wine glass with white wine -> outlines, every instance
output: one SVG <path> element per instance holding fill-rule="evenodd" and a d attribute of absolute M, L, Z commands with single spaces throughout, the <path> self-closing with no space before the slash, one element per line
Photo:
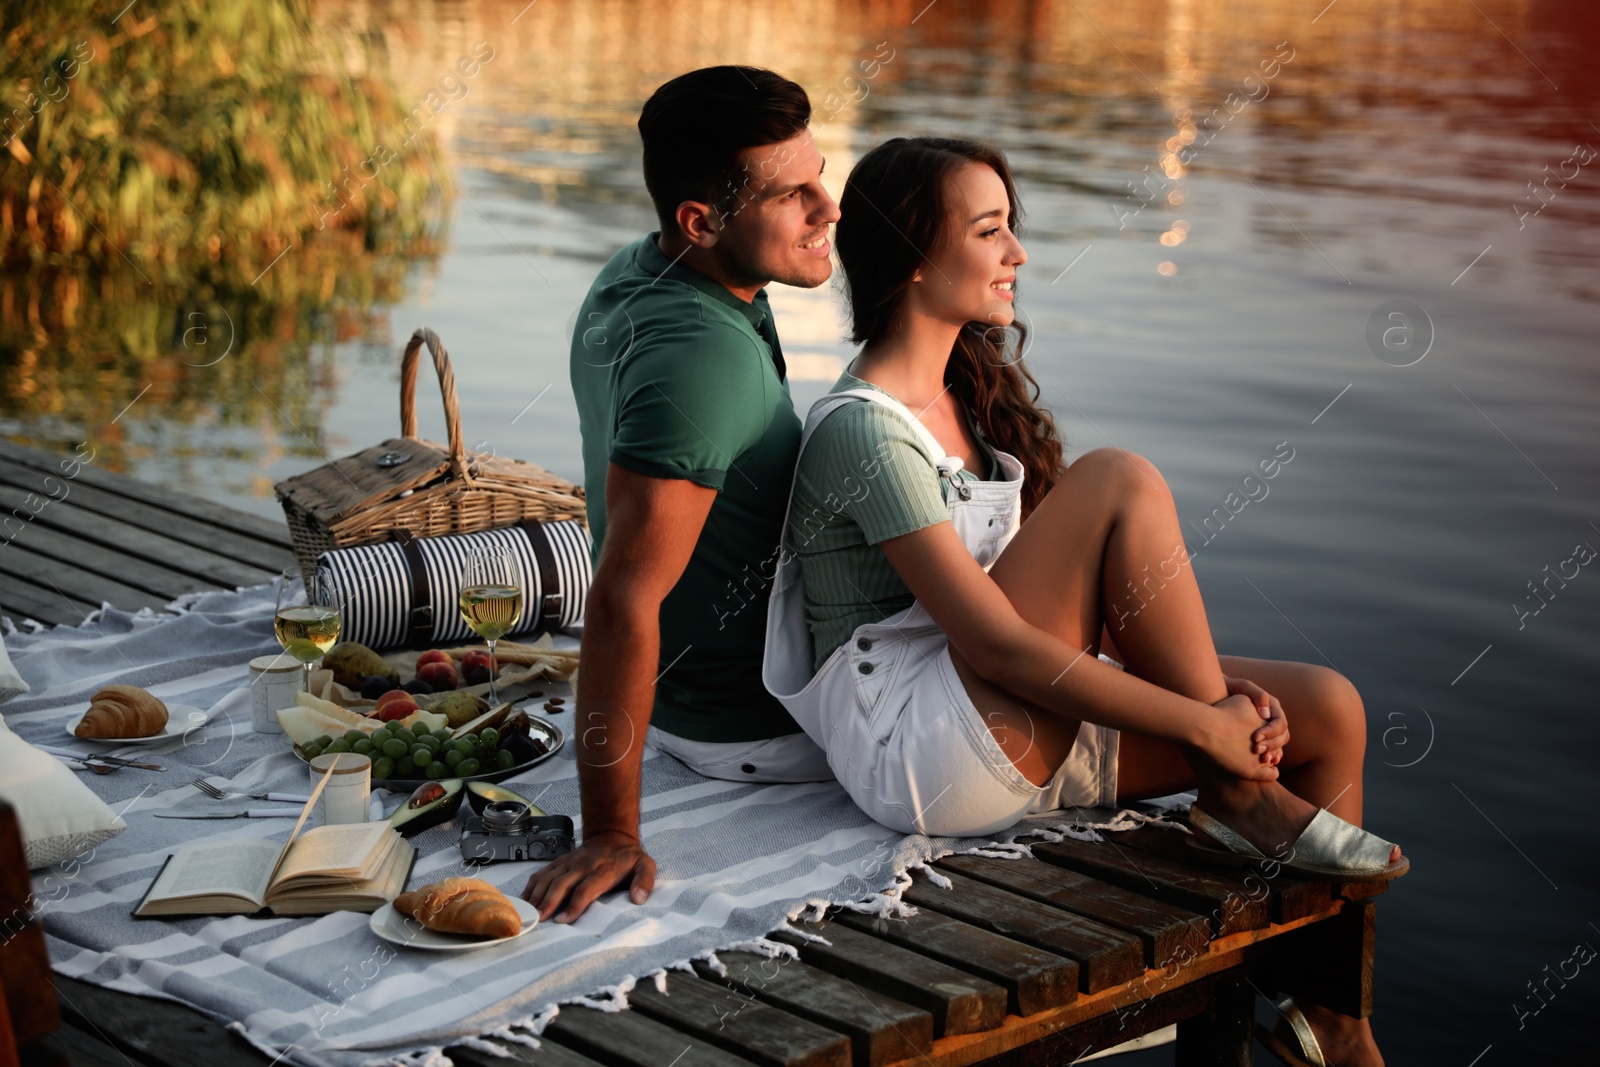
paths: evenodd
<path fill-rule="evenodd" d="M 320 578 L 314 570 L 303 574 L 297 565 L 285 569 L 279 579 L 275 620 L 275 634 L 284 651 L 303 663 L 303 689 L 310 693 L 310 677 L 315 663 L 338 641 L 341 625 L 341 615 L 336 587 L 330 579 Z"/>
<path fill-rule="evenodd" d="M 485 639 L 490 657 L 489 703 L 492 708 L 497 703 L 495 678 L 498 669 L 495 654 L 496 642 L 514 627 L 522 612 L 523 591 L 517 583 L 510 554 L 505 548 L 486 547 L 473 550 L 466 560 L 459 601 L 462 617 L 470 629 Z"/>

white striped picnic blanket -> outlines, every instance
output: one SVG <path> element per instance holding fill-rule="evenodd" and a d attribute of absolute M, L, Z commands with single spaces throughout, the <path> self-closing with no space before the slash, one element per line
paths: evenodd
<path fill-rule="evenodd" d="M 941 854 L 987 843 L 900 835 L 867 819 L 836 784 L 762 785 L 705 779 L 666 755 L 646 749 L 642 832 L 659 868 L 655 892 L 641 907 L 613 893 L 571 925 L 544 924 L 516 942 L 467 953 L 439 954 L 396 948 L 370 932 L 367 915 L 345 912 L 304 919 L 213 918 L 138 921 L 130 915 L 169 852 L 184 841 L 251 836 L 286 838 L 290 820 L 157 820 L 157 810 L 212 805 L 187 784 L 197 774 L 220 776 L 242 790 L 304 792 L 308 773 L 282 736 L 251 732 L 246 662 L 277 647 L 272 635 L 273 591 L 269 586 L 183 597 L 167 615 L 106 609 L 82 627 L 8 634 L 7 646 L 32 692 L 0 708 L 13 731 L 33 743 L 72 744 L 63 728 L 97 688 L 114 681 L 142 686 L 165 700 L 210 711 L 208 726 L 182 740 L 134 750 L 167 768 L 161 773 L 132 769 L 82 779 L 126 819 L 128 830 L 70 864 L 34 874 L 35 891 L 55 970 L 81 980 L 131 993 L 175 999 L 229 1025 L 258 1047 L 291 1063 L 335 1067 L 397 1062 L 438 1067 L 444 1047 L 490 1034 L 528 1042 L 560 1003 L 579 999 L 620 1007 L 633 981 L 717 949 L 756 942 L 811 906 L 858 901 L 891 891 L 907 868 Z M 438 826 L 412 839 L 420 853 L 410 886 L 469 871 L 515 894 L 536 864 L 462 865 L 454 833 Z M 508 784 L 550 811 L 580 816 L 571 745 Z M 549 714 L 570 736 L 572 713 Z M 1141 816 L 1123 811 L 1114 822 L 1126 826 Z M 386 796 L 384 810 L 392 811 L 402 798 Z"/>

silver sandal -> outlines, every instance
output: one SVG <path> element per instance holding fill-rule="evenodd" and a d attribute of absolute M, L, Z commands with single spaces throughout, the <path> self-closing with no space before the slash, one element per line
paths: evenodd
<path fill-rule="evenodd" d="M 1264 1025 L 1257 1023 L 1255 1029 L 1256 1038 L 1270 1051 L 1289 1067 L 1327 1067 L 1322 1049 L 1304 1014 L 1289 996 L 1274 1005 L 1283 1020 L 1270 1031 Z M 1295 1039 L 1293 1045 L 1278 1034 L 1278 1026 L 1288 1025 L 1289 1035 Z"/>
<path fill-rule="evenodd" d="M 1210 844 L 1191 833 L 1185 842 L 1213 862 L 1231 866 L 1256 866 L 1264 862 L 1277 862 L 1285 871 L 1313 879 L 1339 882 L 1388 880 L 1405 873 L 1409 867 L 1409 859 L 1404 857 L 1392 864 L 1388 860 L 1393 844 L 1321 809 L 1291 846 L 1281 856 L 1269 857 L 1236 832 L 1193 805 L 1188 814 L 1189 824 L 1216 844 Z"/>

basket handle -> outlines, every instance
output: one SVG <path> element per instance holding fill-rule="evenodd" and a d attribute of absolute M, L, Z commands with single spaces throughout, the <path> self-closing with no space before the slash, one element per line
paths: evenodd
<path fill-rule="evenodd" d="M 425 343 L 432 355 L 442 394 L 447 425 L 450 463 L 456 477 L 466 478 L 465 452 L 462 437 L 460 411 L 453 370 L 446 350 L 437 334 L 429 327 L 420 327 L 414 332 L 404 351 L 401 372 L 400 412 L 402 437 L 417 440 L 417 424 L 414 398 L 419 348 Z"/>

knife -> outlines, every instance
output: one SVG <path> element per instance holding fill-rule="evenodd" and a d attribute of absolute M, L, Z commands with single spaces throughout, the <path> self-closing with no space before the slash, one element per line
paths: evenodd
<path fill-rule="evenodd" d="M 33 746 L 54 756 L 81 761 L 91 761 L 114 766 L 131 767 L 159 771 L 165 768 L 155 764 L 107 754 L 101 755 L 78 752 L 73 750 L 46 744 L 37 744 Z"/>
<path fill-rule="evenodd" d="M 156 812 L 154 816 L 165 818 L 200 819 L 264 818 L 297 817 L 301 814 L 302 808 L 251 808 L 245 810 L 229 812 Z"/>

